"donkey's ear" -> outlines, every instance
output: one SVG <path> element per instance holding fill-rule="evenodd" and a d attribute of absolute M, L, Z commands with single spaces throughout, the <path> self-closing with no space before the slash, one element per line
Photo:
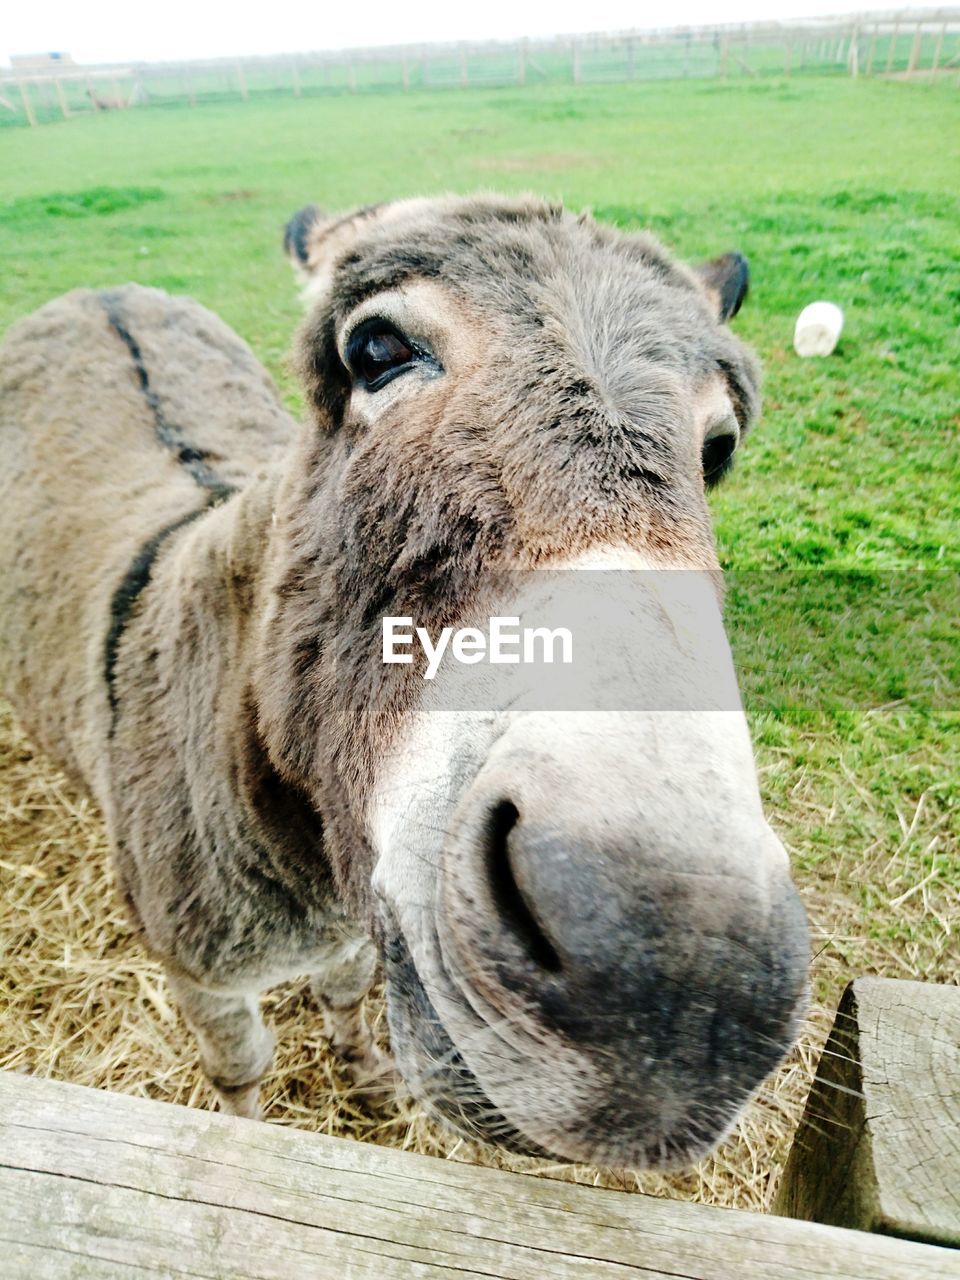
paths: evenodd
<path fill-rule="evenodd" d="M 317 225 L 326 220 L 318 205 L 308 204 L 294 213 L 285 225 L 283 239 L 283 250 L 296 271 L 306 271 L 309 258 L 309 248 L 311 235 Z"/>
<path fill-rule="evenodd" d="M 749 271 L 747 259 L 739 253 L 731 252 L 704 263 L 697 268 L 697 273 L 708 294 L 715 303 L 721 321 L 726 321 L 736 315 L 748 293 L 749 283 Z"/>
<path fill-rule="evenodd" d="M 315 294 L 314 285 L 325 279 L 334 260 L 349 247 L 363 223 L 376 215 L 383 205 L 369 205 L 345 215 L 326 215 L 315 203 L 305 206 L 292 215 L 285 227 L 283 241 L 284 250 L 298 276 L 311 285 L 310 293 Z"/>

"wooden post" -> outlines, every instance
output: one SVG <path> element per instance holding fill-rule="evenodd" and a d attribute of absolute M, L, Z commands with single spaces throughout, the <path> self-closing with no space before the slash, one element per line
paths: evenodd
<path fill-rule="evenodd" d="M 736 55 L 736 59 L 743 72 L 750 75 L 757 75 L 756 71 L 751 67 L 747 59 L 750 47 L 748 42 L 744 41 L 741 45 L 742 53 Z"/>
<path fill-rule="evenodd" d="M 848 61 L 851 77 L 855 79 L 859 77 L 859 26 L 854 26 L 850 39 Z"/>
<path fill-rule="evenodd" d="M 527 41 L 521 40 L 518 49 L 518 70 L 517 81 L 519 85 L 524 85 L 526 81 L 527 49 Z"/>
<path fill-rule="evenodd" d="M 960 987 L 863 977 L 848 985 L 823 1053 L 813 1087 L 784 1172 L 775 1211 L 788 1216 L 945 1245 L 960 1246 L 960 1006 Z M 960 1255 L 954 1255 L 954 1265 L 960 1275 Z"/>
<path fill-rule="evenodd" d="M 899 32 L 899 18 L 894 21 L 894 26 L 891 38 L 885 70 L 888 75 L 891 71 L 894 65 L 896 45 Z"/>
<path fill-rule="evenodd" d="M 577 1185 L 471 1165 L 4 1071 L 0 1076 L 0 1201 L 4 1208 L 4 1274 L 19 1277 L 95 1276 L 100 1280 L 146 1280 L 188 1274 L 200 1280 L 223 1278 L 354 1280 L 463 1280 L 464 1276 L 532 1280 L 770 1280 L 822 1280 L 859 1277 L 881 1280 L 943 1280 L 960 1275 L 960 1255 L 936 1246 L 729 1209 Z"/>
<path fill-rule="evenodd" d="M 69 109 L 61 80 L 59 76 L 54 79 L 56 91 L 61 111 L 64 119 L 69 119 L 71 114 Z"/>
<path fill-rule="evenodd" d="M 934 52 L 931 68 L 931 81 L 935 80 L 936 74 L 938 69 L 944 42 L 947 22 L 943 22 L 940 28 Z"/>
<path fill-rule="evenodd" d="M 581 84 L 581 63 L 580 46 L 578 41 L 574 40 L 572 44 L 572 78 L 575 85 Z"/>
<path fill-rule="evenodd" d="M 879 23 L 875 22 L 873 28 L 870 43 L 865 73 L 867 77 L 872 75 L 873 68 L 878 36 L 879 27 Z"/>
<path fill-rule="evenodd" d="M 918 22 L 915 31 L 908 62 L 907 72 L 907 76 L 912 78 L 917 68 L 921 51 L 922 39 L 922 25 Z"/>
<path fill-rule="evenodd" d="M 241 96 L 244 101 L 248 100 L 249 95 L 245 77 L 241 62 L 238 60 L 236 63 L 236 70 L 239 88 Z"/>
<path fill-rule="evenodd" d="M 36 126 L 37 122 L 32 103 L 29 94 L 26 82 L 18 76 L 17 81 L 27 120 L 30 126 Z"/>

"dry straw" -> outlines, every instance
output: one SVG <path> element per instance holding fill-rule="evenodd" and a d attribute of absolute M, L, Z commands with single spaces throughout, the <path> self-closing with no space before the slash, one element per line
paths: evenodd
<path fill-rule="evenodd" d="M 956 981 L 948 928 L 957 897 L 928 874 L 908 884 L 911 868 L 931 840 L 944 840 L 943 815 L 925 796 L 892 817 L 850 778 L 844 788 L 845 806 L 798 769 L 785 788 L 783 774 L 792 764 L 774 760 L 765 771 L 778 775 L 777 797 L 788 797 L 774 820 L 793 842 L 802 841 L 805 824 L 834 824 L 839 834 L 851 830 L 851 808 L 860 840 L 856 852 L 838 858 L 820 874 L 800 877 L 818 944 L 814 1006 L 801 1044 L 773 1081 L 768 1082 L 735 1133 L 717 1154 L 683 1176 L 665 1177 L 519 1160 L 459 1141 L 434 1126 L 410 1101 L 387 1100 L 378 1108 L 352 1095 L 319 1033 L 320 1020 L 303 980 L 278 988 L 265 997 L 266 1013 L 279 1039 L 276 1060 L 263 1090 L 268 1121 L 469 1161 L 518 1168 L 555 1177 L 757 1210 L 769 1207 L 835 1002 L 848 975 L 868 972 Z M 94 806 L 75 792 L 31 747 L 0 703 L 0 876 L 3 886 L 0 938 L 3 959 L 0 1013 L 0 1067 L 192 1106 L 210 1106 L 212 1096 L 197 1067 L 195 1048 L 167 991 L 162 969 L 145 955 L 114 893 L 102 824 Z M 914 941 L 892 941 L 867 918 L 863 887 L 873 885 Z M 376 999 L 376 1015 L 383 1026 L 382 1003 Z"/>

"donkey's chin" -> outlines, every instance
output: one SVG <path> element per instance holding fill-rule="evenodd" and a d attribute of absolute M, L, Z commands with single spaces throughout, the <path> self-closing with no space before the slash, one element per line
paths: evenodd
<path fill-rule="evenodd" d="M 680 1099 L 667 1090 L 658 1090 L 656 1097 L 625 1082 L 602 1085 L 597 1077 L 581 1082 L 582 1107 L 571 1101 L 569 1114 L 540 1117 L 518 1124 L 490 1099 L 436 1011 L 401 933 L 395 934 L 385 946 L 388 1014 L 393 1051 L 407 1087 L 425 1110 L 467 1140 L 485 1142 L 523 1156 L 611 1167 L 669 1171 L 691 1166 L 712 1150 L 731 1132 L 752 1091 L 744 1088 L 732 1097 L 728 1084 L 722 1101 L 709 1086 L 697 1099 Z M 529 1115 L 539 1094 L 547 1112 L 557 1093 L 569 1086 L 569 1079 L 554 1080 L 548 1052 L 539 1071 L 529 1073 L 520 1106 Z M 511 1046 L 500 1038 L 490 1054 L 510 1055 Z M 487 1027 L 490 1036 L 498 1036 L 495 1028 Z"/>
<path fill-rule="evenodd" d="M 388 1020 L 392 1050 L 404 1082 L 425 1110 L 465 1139 L 495 1144 L 521 1156 L 549 1157 L 551 1152 L 534 1142 L 497 1110 L 488 1098 L 441 1021 L 425 989 L 401 932 L 397 932 L 387 939 L 384 950 Z"/>

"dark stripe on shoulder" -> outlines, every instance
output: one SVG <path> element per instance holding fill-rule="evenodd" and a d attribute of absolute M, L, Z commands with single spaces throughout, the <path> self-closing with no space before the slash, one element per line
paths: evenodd
<path fill-rule="evenodd" d="M 104 650 L 104 672 L 111 716 L 110 737 L 114 734 L 119 704 L 116 688 L 116 668 L 120 643 L 138 600 L 150 582 L 156 558 L 171 535 L 235 493 L 235 487 L 223 480 L 208 464 L 205 452 L 188 443 L 181 428 L 167 419 L 160 400 L 152 386 L 142 351 L 122 314 L 122 299 L 117 291 L 103 290 L 99 296 L 109 323 L 129 352 L 140 389 L 153 416 L 156 439 L 190 475 L 207 497 L 204 505 L 181 516 L 155 534 L 141 546 L 111 600 L 109 625 Z"/>
<path fill-rule="evenodd" d="M 235 487 L 224 481 L 207 463 L 206 454 L 186 441 L 180 428 L 168 421 L 156 392 L 152 388 L 140 346 L 124 321 L 120 308 L 120 299 L 116 291 L 104 290 L 99 295 L 111 326 L 129 351 L 141 391 L 153 415 L 156 438 L 188 472 L 199 486 L 214 495 L 216 499 L 223 500 L 236 492 Z"/>
<path fill-rule="evenodd" d="M 116 668 L 120 643 L 138 599 L 150 582 L 154 565 L 160 551 L 170 536 L 208 511 L 211 503 L 190 512 L 167 525 L 142 545 L 112 597 L 110 609 L 110 622 L 104 650 L 104 671 L 111 717 L 109 736 L 113 736 L 116 724 L 119 702 L 116 690 Z"/>

